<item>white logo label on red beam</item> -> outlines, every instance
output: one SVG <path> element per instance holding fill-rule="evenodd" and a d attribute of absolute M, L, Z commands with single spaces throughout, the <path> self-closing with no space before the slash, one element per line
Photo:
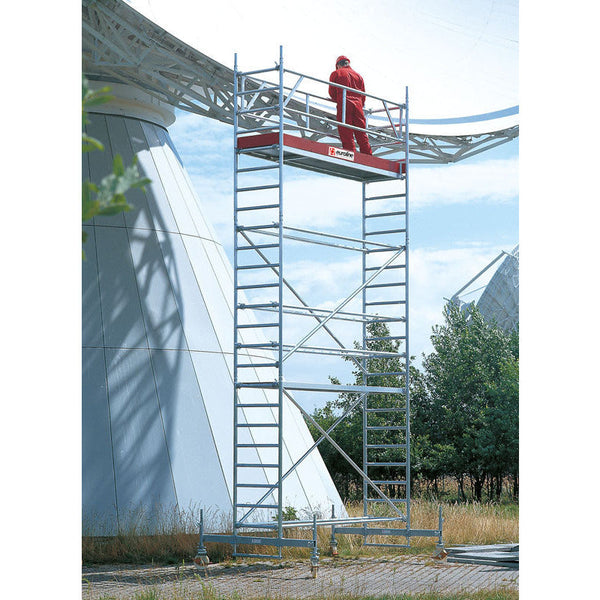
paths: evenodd
<path fill-rule="evenodd" d="M 340 158 L 345 160 L 354 161 L 354 152 L 334 147 L 328 147 L 328 155 L 333 157 Z"/>

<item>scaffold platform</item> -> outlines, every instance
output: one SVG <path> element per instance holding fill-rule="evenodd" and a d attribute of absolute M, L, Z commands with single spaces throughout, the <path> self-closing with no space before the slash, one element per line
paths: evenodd
<path fill-rule="evenodd" d="M 402 178 L 406 172 L 406 160 L 391 160 L 358 152 L 352 152 L 331 144 L 317 142 L 290 134 L 283 134 L 283 160 L 284 164 L 312 171 L 340 177 L 356 181 L 371 182 Z M 260 134 L 242 135 L 237 138 L 237 149 L 251 156 L 273 161 L 279 161 L 279 132 L 274 132 Z"/>

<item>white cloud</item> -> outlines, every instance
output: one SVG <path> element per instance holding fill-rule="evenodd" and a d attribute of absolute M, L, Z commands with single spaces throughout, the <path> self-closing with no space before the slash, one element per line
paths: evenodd
<path fill-rule="evenodd" d="M 426 168 L 412 168 L 410 200 L 411 209 L 416 210 L 442 205 L 484 203 L 493 204 L 514 202 L 518 197 L 518 158 L 482 161 L 478 163 Z M 359 237 L 359 231 L 349 229 L 360 225 L 361 203 L 360 183 L 328 177 L 290 174 L 286 171 L 284 183 L 284 217 L 287 225 L 314 229 L 346 231 L 346 236 Z M 230 239 L 233 208 L 233 166 L 229 158 L 203 151 L 203 158 L 195 160 L 186 155 L 184 161 L 200 200 L 203 209 L 222 239 Z M 183 140 L 183 147 L 189 143 L 184 135 L 176 140 L 178 147 Z M 253 184 L 271 183 L 271 180 L 255 178 Z M 222 145 L 217 147 L 223 152 Z"/>
<path fill-rule="evenodd" d="M 443 248 L 417 248 L 410 251 L 410 306 L 410 353 L 420 358 L 421 354 L 431 352 L 430 336 L 432 327 L 443 322 L 442 310 L 446 300 L 457 291 L 499 254 L 501 250 L 511 250 L 482 242 L 466 246 Z M 295 286 L 305 300 L 312 306 L 332 309 L 360 285 L 360 262 L 351 257 L 347 259 L 325 264 L 320 262 L 302 261 L 292 263 L 289 268 L 294 281 L 303 281 Z M 342 321 L 336 321 L 332 327 L 344 342 L 348 344 L 358 338 L 355 326 Z M 348 305 L 347 310 L 361 311 L 359 298 Z"/>
<path fill-rule="evenodd" d="M 440 0 L 418 3 L 411 0 L 375 0 L 369 3 L 352 0 L 305 0 L 300 11 L 295 3 L 283 3 L 274 11 L 257 11 L 251 4 L 237 0 L 217 3 L 193 2 L 186 0 L 152 0 L 132 0 L 137 8 L 168 29 L 172 34 L 228 67 L 233 68 L 234 53 L 238 52 L 238 65 L 244 70 L 269 67 L 279 60 L 279 45 L 284 44 L 284 63 L 288 68 L 326 80 L 334 67 L 335 57 L 343 53 L 351 58 L 354 66 L 365 78 L 368 91 L 376 96 L 403 101 L 405 85 L 410 86 L 412 115 L 423 117 L 465 116 L 499 109 L 518 104 L 518 0 L 471 0 L 467 2 Z M 318 43 L 307 42 L 307 32 L 320 31 Z M 226 23 L 231 35 L 222 34 Z M 206 22 L 213 26 L 198 26 Z"/>
<path fill-rule="evenodd" d="M 513 200 L 518 197 L 518 157 L 513 158 L 486 160 L 475 163 L 460 163 L 452 165 L 447 165 L 427 167 L 413 167 L 411 171 L 411 207 L 417 209 L 433 205 L 443 205 L 478 202 L 497 203 L 505 203 Z"/>

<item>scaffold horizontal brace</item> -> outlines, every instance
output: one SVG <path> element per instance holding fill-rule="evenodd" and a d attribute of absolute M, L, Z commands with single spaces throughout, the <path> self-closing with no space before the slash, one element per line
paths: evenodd
<path fill-rule="evenodd" d="M 230 544 L 242 545 L 246 544 L 251 545 L 259 545 L 281 547 L 305 547 L 312 548 L 315 544 L 314 540 L 304 539 L 284 538 L 260 537 L 236 535 L 216 534 L 204 534 L 203 538 L 205 542 L 229 543 Z"/>
<path fill-rule="evenodd" d="M 363 526 L 364 527 L 335 527 L 335 534 L 348 534 L 368 536 L 376 535 L 385 536 L 412 537 L 440 537 L 440 530 L 413 529 L 375 528 Z"/>
<path fill-rule="evenodd" d="M 371 393 L 404 394 L 406 388 L 374 386 L 346 385 L 324 384 L 318 384 L 295 382 L 284 382 L 284 388 L 288 390 L 297 391 L 318 391 L 338 393 Z"/>

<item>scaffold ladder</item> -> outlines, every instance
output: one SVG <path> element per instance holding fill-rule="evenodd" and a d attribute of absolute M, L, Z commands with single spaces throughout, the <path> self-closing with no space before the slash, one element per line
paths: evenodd
<path fill-rule="evenodd" d="M 373 329 L 369 332 L 368 323 L 363 323 L 363 349 L 378 348 L 397 353 L 395 357 L 363 359 L 363 385 L 368 386 L 385 385 L 385 379 L 393 378 L 402 388 L 400 393 L 383 395 L 375 393 L 366 393 L 363 402 L 363 470 L 368 477 L 387 497 L 387 504 L 396 505 L 401 520 L 406 521 L 406 530 L 410 529 L 410 437 L 409 433 L 410 413 L 408 378 L 408 210 L 408 168 L 405 176 L 393 185 L 395 189 L 382 193 L 375 188 L 381 184 L 363 183 L 362 204 L 362 231 L 364 240 L 381 242 L 397 249 L 404 249 L 402 261 L 385 266 L 378 281 L 365 286 L 362 296 L 363 313 L 386 314 L 385 318 L 370 320 Z M 375 247 L 365 248 L 362 261 L 363 281 L 367 280 L 370 273 L 381 268 L 382 258 L 389 254 Z M 374 495 L 366 479 L 363 483 L 363 515 L 378 514 L 377 505 L 386 502 L 380 495 Z M 377 331 L 377 324 L 385 323 L 386 329 Z M 406 545 L 411 544 L 408 535 Z"/>
<path fill-rule="evenodd" d="M 274 162 L 263 161 L 257 165 L 248 160 L 246 151 L 238 146 L 239 117 L 251 112 L 257 91 L 245 89 L 246 76 L 238 72 L 236 58 L 234 85 L 234 228 L 234 423 L 233 528 L 235 537 L 240 527 L 253 513 L 262 514 L 266 520 L 272 509 L 277 511 L 278 536 L 282 538 L 282 429 L 283 411 L 282 354 L 283 350 L 282 335 L 283 245 L 282 234 L 283 148 L 279 143 L 278 161 Z M 251 233 L 259 230 L 277 234 L 267 243 L 255 244 Z M 279 141 L 283 134 L 283 93 L 279 93 L 279 103 L 271 106 L 270 111 L 280 113 Z M 244 302 L 246 293 L 261 294 L 260 302 Z M 238 552 L 234 543 L 234 556 L 266 556 L 261 554 Z M 270 308 L 266 318 L 256 318 L 262 308 Z M 281 558 L 281 545 L 277 555 L 272 557 Z M 258 471 L 262 471 L 262 477 L 256 477 Z M 258 339 L 251 342 L 254 333 Z M 268 176 L 270 183 L 263 183 Z"/>

